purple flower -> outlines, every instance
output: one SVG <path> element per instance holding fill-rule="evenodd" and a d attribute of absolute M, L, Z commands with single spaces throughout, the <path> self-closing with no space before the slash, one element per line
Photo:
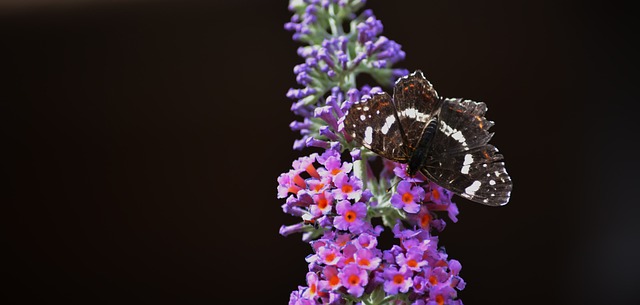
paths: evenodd
<path fill-rule="evenodd" d="M 314 299 L 318 298 L 318 276 L 316 273 L 312 272 L 308 272 L 306 278 L 308 286 L 308 287 L 304 292 L 302 296 L 307 299 Z"/>
<path fill-rule="evenodd" d="M 421 202 L 424 197 L 425 192 L 421 187 L 417 186 L 412 186 L 412 183 L 405 181 L 401 181 L 398 185 L 397 189 L 397 193 L 394 194 L 391 199 L 391 204 L 398 209 L 402 209 L 409 213 L 416 213 L 421 209 L 417 202 Z"/>
<path fill-rule="evenodd" d="M 423 251 L 415 247 L 407 251 L 406 255 L 403 253 L 398 254 L 396 257 L 396 261 L 400 267 L 405 267 L 410 270 L 418 272 L 421 271 L 422 267 L 427 265 L 429 263 L 423 259 Z"/>
<path fill-rule="evenodd" d="M 357 25 L 358 41 L 363 44 L 368 41 L 370 41 L 379 34 L 382 33 L 383 27 L 382 22 L 373 16 L 372 16 L 368 18 L 367 17 L 366 21 Z"/>
<path fill-rule="evenodd" d="M 332 210 L 333 196 L 331 193 L 332 192 L 324 191 L 317 194 L 313 195 L 313 198 L 315 205 L 312 205 L 310 210 L 312 214 L 317 216 L 329 214 Z"/>
<path fill-rule="evenodd" d="M 329 246 L 325 247 L 320 247 L 318 251 L 318 256 L 323 264 L 330 265 L 335 265 L 340 261 L 341 257 L 340 251 L 337 249 L 333 247 Z"/>
<path fill-rule="evenodd" d="M 367 208 L 365 204 L 360 202 L 357 202 L 353 204 L 346 200 L 342 200 L 336 204 L 336 209 L 339 216 L 336 216 L 334 220 L 334 225 L 337 229 L 342 230 L 348 230 L 354 233 L 361 231 L 364 225 L 364 219 L 367 212 Z"/>
<path fill-rule="evenodd" d="M 426 291 L 427 291 L 428 282 L 424 277 L 420 276 L 415 276 L 413 279 L 413 289 L 416 293 L 421 294 L 422 294 Z"/>
<path fill-rule="evenodd" d="M 385 280 L 384 285 L 384 291 L 390 294 L 398 294 L 398 292 L 406 293 L 413 285 L 413 281 L 411 277 L 412 272 L 406 269 L 407 268 L 402 268 L 399 270 L 394 267 L 389 267 L 384 270 L 384 276 Z"/>
<path fill-rule="evenodd" d="M 376 237 L 371 235 L 367 233 L 363 233 L 358 236 L 356 240 L 356 244 L 359 248 L 366 249 L 375 249 L 377 245 L 377 241 Z"/>
<path fill-rule="evenodd" d="M 427 194 L 425 199 L 439 205 L 447 205 L 451 203 L 451 199 L 453 195 L 453 193 L 443 188 L 432 182 L 429 182 L 428 186 L 430 191 Z"/>
<path fill-rule="evenodd" d="M 345 173 L 338 173 L 334 178 L 334 183 L 337 189 L 334 189 L 334 197 L 339 200 L 346 199 L 352 199 L 357 200 L 362 194 L 362 187 L 363 185 L 361 180 L 354 176 L 349 176 Z"/>
<path fill-rule="evenodd" d="M 423 174 L 419 172 L 414 176 L 413 177 L 408 175 L 407 172 L 407 164 L 403 164 L 394 162 L 391 163 L 396 166 L 393 169 L 394 174 L 399 177 L 405 181 L 409 182 L 420 183 L 425 182 L 426 178 Z"/>
<path fill-rule="evenodd" d="M 430 301 L 426 304 L 431 305 L 436 305 L 449 304 L 451 300 L 455 298 L 457 294 L 453 288 L 445 284 L 437 285 L 432 287 L 429 292 L 429 297 Z"/>
<path fill-rule="evenodd" d="M 324 161 L 324 165 L 326 169 L 326 173 L 331 176 L 334 177 L 339 174 L 342 173 L 347 173 L 351 172 L 352 167 L 352 163 L 346 162 L 341 163 L 341 161 L 339 157 L 331 156 Z"/>
<path fill-rule="evenodd" d="M 296 224 L 288 226 L 281 226 L 279 231 L 282 236 L 287 236 L 291 234 L 296 233 L 303 232 L 304 230 L 304 225 L 303 223 L 299 223 L 297 224 Z"/>
<path fill-rule="evenodd" d="M 360 268 L 368 270 L 373 270 L 377 268 L 381 262 L 381 258 L 377 257 L 374 252 L 368 249 L 359 249 L 355 255 L 355 262 Z"/>
<path fill-rule="evenodd" d="M 288 193 L 296 194 L 301 190 L 306 187 L 306 182 L 298 175 L 302 172 L 299 170 L 292 170 L 287 173 L 284 173 L 280 175 L 277 180 L 279 184 L 277 189 L 278 191 L 278 198 L 285 198 Z"/>
<path fill-rule="evenodd" d="M 320 286 L 322 290 L 334 291 L 341 287 L 341 282 L 339 277 L 339 273 L 337 267 L 333 266 L 326 266 L 323 270 L 323 276 L 325 280 L 320 281 Z"/>
<path fill-rule="evenodd" d="M 368 275 L 366 270 L 360 269 L 356 264 L 350 264 L 344 267 L 340 276 L 341 282 L 343 286 L 347 288 L 347 292 L 355 297 L 359 297 L 363 294 L 364 290 L 364 286 L 366 286 L 368 282 Z"/>

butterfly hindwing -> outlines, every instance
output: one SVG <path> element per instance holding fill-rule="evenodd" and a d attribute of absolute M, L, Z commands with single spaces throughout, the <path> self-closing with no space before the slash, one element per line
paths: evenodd
<path fill-rule="evenodd" d="M 505 169 L 504 162 L 500 161 L 504 157 L 497 153 L 497 149 L 493 146 L 489 144 L 483 147 L 448 155 L 441 156 L 439 159 L 431 159 L 422 170 L 424 174 L 437 184 L 467 199 L 487 205 L 498 206 L 506 204 L 509 200 L 512 184 L 511 180 Z"/>
<path fill-rule="evenodd" d="M 426 164 L 422 171 L 437 184 L 473 201 L 494 206 L 503 205 L 508 202 L 512 186 L 511 180 L 502 161 L 503 157 L 493 145 L 487 143 L 493 135 L 486 130 L 494 124 L 483 117 L 486 111 L 486 104 L 466 100 L 454 99 L 446 99 L 439 115 L 439 124 L 430 146 Z"/>
<path fill-rule="evenodd" d="M 353 138 L 365 147 L 386 158 L 402 162 L 408 158 L 400 131 L 396 114 L 392 99 L 389 94 L 382 92 L 383 93 L 374 94 L 371 98 L 352 105 L 345 117 L 344 124 L 344 130 Z"/>

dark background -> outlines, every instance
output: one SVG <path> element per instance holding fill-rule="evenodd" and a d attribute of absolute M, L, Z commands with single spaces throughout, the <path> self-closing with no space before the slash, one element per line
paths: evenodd
<path fill-rule="evenodd" d="M 312 251 L 297 235 L 285 238 L 277 234 L 280 226 L 298 220 L 282 213 L 276 194 L 276 177 L 301 153 L 290 150 L 296 135 L 287 128 L 294 118 L 284 93 L 296 83 L 292 68 L 301 61 L 283 25 L 291 17 L 285 1 L 10 1 L 0 4 L 2 135 L 2 173 L 7 176 L 2 193 L 3 303 L 66 302 L 88 304 L 204 304 L 287 303 L 289 292 L 305 282 L 305 257 Z M 493 142 L 505 156 L 515 186 L 510 204 L 501 208 L 486 207 L 458 198 L 460 221 L 447 227 L 440 240 L 452 258 L 460 259 L 468 286 L 460 295 L 465 304 L 640 304 L 640 232 L 638 192 L 638 75 L 636 17 L 625 3 L 549 1 L 373 1 L 367 4 L 385 24 L 385 35 L 402 44 L 408 58 L 397 66 L 423 70 L 442 96 L 471 98 L 489 103 L 488 118 L 497 122 Z"/>

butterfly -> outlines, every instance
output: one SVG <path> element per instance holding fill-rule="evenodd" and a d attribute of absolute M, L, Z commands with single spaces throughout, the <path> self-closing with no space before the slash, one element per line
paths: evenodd
<path fill-rule="evenodd" d="M 345 115 L 343 129 L 358 143 L 379 155 L 390 160 L 407 164 L 407 174 L 412 176 L 419 172 L 438 185 L 472 201 L 491 206 L 500 206 L 508 203 L 512 187 L 512 181 L 505 168 L 503 157 L 494 146 L 488 143 L 494 134 L 487 131 L 494 123 L 484 117 L 487 108 L 485 103 L 455 98 L 441 98 L 421 71 L 417 71 L 397 80 L 393 92 L 393 97 L 385 92 L 376 93 L 370 97 L 352 105 Z"/>

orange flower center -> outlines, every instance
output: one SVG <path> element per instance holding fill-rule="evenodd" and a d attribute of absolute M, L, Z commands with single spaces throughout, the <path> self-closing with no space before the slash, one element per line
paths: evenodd
<path fill-rule="evenodd" d="M 347 184 L 343 185 L 341 189 L 343 193 L 347 194 L 352 192 L 353 191 L 353 187 L 351 185 Z"/>
<path fill-rule="evenodd" d="M 331 170 L 331 174 L 335 176 L 336 175 L 341 172 L 341 169 L 340 168 L 336 168 Z"/>
<path fill-rule="evenodd" d="M 328 200 L 323 196 L 319 198 L 318 199 L 317 204 L 320 209 L 324 209 L 326 208 L 328 204 Z"/>
<path fill-rule="evenodd" d="M 335 258 L 336 257 L 334 253 L 331 253 L 327 255 L 325 259 L 326 262 L 332 262 Z"/>
<path fill-rule="evenodd" d="M 407 260 L 407 265 L 410 267 L 414 268 L 417 267 L 418 263 L 414 260 L 412 259 L 408 261 Z"/>
<path fill-rule="evenodd" d="M 322 190 L 320 189 L 324 188 L 325 185 L 323 183 L 319 183 L 315 185 L 314 190 L 315 191 L 317 191 L 315 192 Z"/>
<path fill-rule="evenodd" d="M 335 286 L 339 284 L 339 277 L 336 275 L 333 276 L 329 278 L 329 283 L 331 286 Z"/>
<path fill-rule="evenodd" d="M 362 258 L 358 263 L 359 265 L 364 266 L 368 266 L 370 265 L 370 261 L 368 259 L 364 258 Z"/>
<path fill-rule="evenodd" d="M 345 214 L 345 218 L 347 222 L 352 222 L 356 220 L 357 216 L 355 212 L 351 210 Z"/>
<path fill-rule="evenodd" d="M 355 285 L 359 284 L 360 280 L 360 278 L 356 275 L 351 275 L 348 279 L 349 284 L 351 285 Z"/>
<path fill-rule="evenodd" d="M 424 228 L 428 227 L 430 223 L 431 219 L 431 218 L 430 214 L 426 213 L 421 217 L 420 222 L 421 226 Z"/>
<path fill-rule="evenodd" d="M 444 297 L 441 295 L 437 295 L 435 299 L 436 303 L 439 305 L 443 305 L 444 303 Z"/>
<path fill-rule="evenodd" d="M 344 264 L 346 265 L 355 261 L 356 260 L 352 257 L 349 258 L 344 261 Z"/>
<path fill-rule="evenodd" d="M 311 284 L 313 285 L 310 285 L 310 288 L 311 294 L 315 295 L 317 290 L 317 288 L 315 284 Z"/>
<path fill-rule="evenodd" d="M 440 196 L 440 195 L 437 189 L 433 189 L 432 191 L 432 195 L 435 200 L 439 200 Z"/>
<path fill-rule="evenodd" d="M 437 278 L 433 275 L 432 274 L 429 278 L 429 282 L 433 285 L 436 285 L 438 283 Z"/>
<path fill-rule="evenodd" d="M 402 284 L 404 281 L 404 277 L 402 275 L 398 274 L 396 275 L 394 275 L 393 280 L 394 283 L 400 285 L 398 284 Z"/>
<path fill-rule="evenodd" d="M 408 192 L 402 195 L 402 201 L 405 203 L 409 203 L 413 201 L 413 195 L 410 193 Z"/>

